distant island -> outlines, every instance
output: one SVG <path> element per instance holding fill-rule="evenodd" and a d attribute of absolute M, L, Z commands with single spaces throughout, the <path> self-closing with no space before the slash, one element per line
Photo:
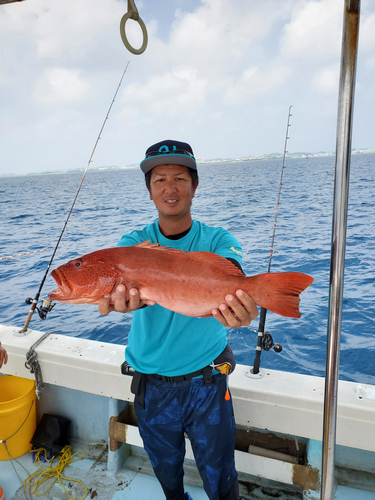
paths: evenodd
<path fill-rule="evenodd" d="M 271 153 L 258 156 L 248 156 L 237 158 L 220 158 L 206 159 L 197 157 L 196 160 L 199 165 L 206 165 L 218 163 L 229 163 L 251 161 L 267 160 L 283 158 L 283 153 Z M 45 175 L 83 172 L 86 169 L 82 168 L 63 169 L 51 171 L 32 172 L 23 174 L 16 174 L 12 173 L 6 174 L 0 174 L 0 177 L 15 177 L 28 176 Z M 287 152 L 286 158 L 289 159 L 335 156 L 335 151 L 327 152 L 319 151 L 321 152 L 295 152 L 293 153 Z M 95 172 L 106 170 L 122 170 L 139 169 L 139 163 L 135 164 L 130 164 L 122 166 L 103 166 L 95 167 L 91 165 L 88 171 Z M 352 155 L 375 153 L 375 149 L 365 148 L 352 149 Z"/>
<path fill-rule="evenodd" d="M 225 159 L 219 158 L 209 159 L 197 158 L 197 163 L 200 164 L 214 163 L 237 162 L 259 160 L 274 159 L 283 158 L 283 153 L 272 153 L 270 154 L 266 154 L 259 156 L 251 156 L 236 158 L 230 158 Z M 289 158 L 302 158 L 334 156 L 335 151 L 327 152 L 319 151 L 321 152 L 295 152 L 293 153 L 287 152 L 286 157 Z M 352 149 L 352 155 L 358 154 L 362 154 L 375 153 L 375 149 L 365 148 L 361 149 L 357 148 L 358 149 Z"/>

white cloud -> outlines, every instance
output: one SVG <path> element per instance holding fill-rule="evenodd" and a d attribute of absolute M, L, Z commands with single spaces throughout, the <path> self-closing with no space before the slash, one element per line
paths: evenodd
<path fill-rule="evenodd" d="M 177 115 L 181 113 L 189 113 L 198 109 L 204 103 L 206 92 L 206 80 L 198 77 L 197 72 L 194 68 L 183 66 L 161 75 L 155 75 L 144 85 L 131 84 L 126 87 L 122 95 L 122 102 L 127 106 L 133 107 L 137 103 L 145 106 L 148 112 L 163 115 Z"/>
<path fill-rule="evenodd" d="M 161 42 L 156 35 L 156 29 L 151 33 L 148 51 L 146 57 L 148 71 L 143 73 L 137 82 L 127 87 L 124 93 L 123 102 L 129 101 L 147 104 L 147 111 L 158 115 L 173 114 L 201 109 L 210 98 L 225 104 L 244 102 L 250 96 L 265 92 L 273 87 L 281 84 L 287 72 L 286 67 L 282 70 L 277 68 L 260 69 L 267 66 L 267 57 L 257 48 L 266 38 L 273 35 L 273 25 L 286 17 L 294 2 L 285 2 L 280 9 L 277 0 L 267 0 L 255 6 L 253 2 L 217 0 L 204 0 L 199 7 L 191 12 L 176 11 L 176 17 L 171 30 L 168 43 Z M 250 68 L 244 71 L 244 66 Z"/>
<path fill-rule="evenodd" d="M 38 81 L 35 86 L 33 94 L 37 103 L 47 106 L 58 104 L 64 104 L 78 102 L 85 98 L 89 89 L 89 85 L 82 79 L 78 70 L 72 70 L 64 68 L 47 68 Z"/>
<path fill-rule="evenodd" d="M 47 2 L 43 0 L 31 0 L 18 5 L 14 4 L 7 6 L 3 6 L 0 15 L 0 27 L 8 33 L 18 33 L 26 36 L 34 43 L 37 56 L 41 58 L 55 58 L 63 55 L 89 42 L 102 31 L 114 24 L 118 25 L 122 15 L 126 12 L 126 5 L 115 0 L 78 0 L 70 0 Z"/>
<path fill-rule="evenodd" d="M 228 70 L 242 73 L 244 64 L 248 66 L 253 61 L 260 62 L 264 57 L 264 53 L 260 53 L 257 49 L 257 44 L 261 44 L 267 37 L 272 36 L 274 24 L 284 18 L 292 2 L 287 1 L 279 8 L 280 2 L 273 0 L 265 0 L 261 3 L 245 2 L 238 0 L 204 0 L 201 6 L 193 12 L 183 14 L 179 11 L 171 32 L 169 48 L 170 59 L 177 64 L 183 60 L 194 66 L 214 83 L 217 78 L 223 79 L 228 77 Z"/>
<path fill-rule="evenodd" d="M 375 57 L 369 57 L 366 61 L 365 63 L 368 68 L 371 69 L 375 69 Z"/>
<path fill-rule="evenodd" d="M 106 129 L 106 134 L 96 154 L 98 162 L 116 164 L 137 162 L 150 141 L 173 135 L 192 142 L 194 148 L 206 157 L 254 155 L 280 150 L 279 134 L 284 132 L 284 113 L 292 103 L 296 126 L 293 130 L 293 150 L 332 150 L 336 125 L 338 69 L 342 34 L 343 0 L 220 0 L 136 1 L 138 10 L 147 27 L 150 43 L 142 56 L 131 56 L 122 44 L 119 32 L 120 19 L 127 9 L 127 0 L 28 0 L 0 7 L 0 91 L 2 106 L 0 119 L 3 127 L 0 149 L 0 165 L 26 169 L 29 161 L 36 161 L 29 169 L 43 169 L 49 155 L 54 158 L 57 147 L 75 155 L 63 161 L 74 163 L 84 141 L 90 144 L 106 112 L 125 64 L 131 62 Z M 375 113 L 373 94 L 375 71 L 373 48 L 375 44 L 375 8 L 373 0 L 363 0 L 356 92 L 356 126 L 363 145 L 373 147 L 373 134 L 368 117 Z M 140 33 L 136 23 L 129 21 L 125 27 L 134 46 L 140 45 Z M 23 136 L 28 137 L 29 147 L 26 162 L 23 148 L 8 148 Z"/>
<path fill-rule="evenodd" d="M 335 0 L 325 0 L 321 1 L 309 1 L 299 2 L 293 10 L 290 21 L 285 28 L 285 35 L 282 48 L 283 53 L 286 58 L 300 58 L 302 65 L 304 61 L 308 63 L 319 61 L 340 53 L 341 41 L 342 35 L 341 35 L 343 15 L 343 2 Z"/>
<path fill-rule="evenodd" d="M 371 56 L 374 52 L 375 42 L 375 13 L 370 15 L 364 19 L 360 22 L 360 26 L 359 45 L 361 50 L 365 52 L 369 52 Z"/>
<path fill-rule="evenodd" d="M 339 82 L 339 75 L 340 69 L 338 64 L 336 64 L 325 68 L 316 75 L 313 81 L 313 86 L 319 90 L 328 93 L 337 93 Z"/>
<path fill-rule="evenodd" d="M 256 67 L 252 67 L 252 68 L 245 70 L 241 77 L 228 88 L 225 94 L 225 102 L 228 104 L 235 104 L 244 101 L 247 97 L 267 92 L 283 83 L 285 78 L 285 72 L 280 69 L 271 67 L 270 69 L 263 71 Z"/>

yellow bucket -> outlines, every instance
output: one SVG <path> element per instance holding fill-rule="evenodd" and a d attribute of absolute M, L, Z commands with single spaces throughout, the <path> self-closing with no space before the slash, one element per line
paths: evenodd
<path fill-rule="evenodd" d="M 16 458 L 27 452 L 31 447 L 30 441 L 36 429 L 36 404 L 35 381 L 14 376 L 0 375 L 0 461 L 10 460 L 9 453 L 12 458 Z M 6 441 L 6 445 L 3 443 L 1 441 Z"/>

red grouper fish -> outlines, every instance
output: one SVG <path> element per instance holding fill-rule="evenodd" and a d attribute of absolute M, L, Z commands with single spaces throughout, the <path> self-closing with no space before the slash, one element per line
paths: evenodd
<path fill-rule="evenodd" d="M 225 258 L 209 252 L 187 252 L 144 242 L 131 247 L 117 247 L 100 250 L 70 261 L 52 271 L 52 276 L 59 287 L 49 293 L 49 299 L 67 303 L 82 303 L 97 304 L 99 299 L 112 293 L 117 285 L 122 284 L 126 287 L 127 291 L 133 287 L 139 290 L 140 299 L 153 301 L 170 310 L 184 315 L 198 317 L 211 316 L 211 311 L 224 302 L 227 294 L 235 294 L 236 290 L 243 289 L 257 305 L 283 316 L 299 318 L 299 294 L 303 291 L 314 281 L 311 276 L 296 272 L 268 273 L 247 277 L 233 264 Z"/>

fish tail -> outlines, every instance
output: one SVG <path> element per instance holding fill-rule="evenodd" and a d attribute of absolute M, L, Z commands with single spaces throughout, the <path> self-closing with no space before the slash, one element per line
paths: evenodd
<path fill-rule="evenodd" d="M 250 295 L 256 304 L 266 309 L 282 316 L 297 318 L 302 317 L 299 309 L 300 295 L 314 280 L 311 276 L 297 272 L 288 272 L 284 273 L 267 273 L 245 278 L 246 284 L 243 289 Z"/>

